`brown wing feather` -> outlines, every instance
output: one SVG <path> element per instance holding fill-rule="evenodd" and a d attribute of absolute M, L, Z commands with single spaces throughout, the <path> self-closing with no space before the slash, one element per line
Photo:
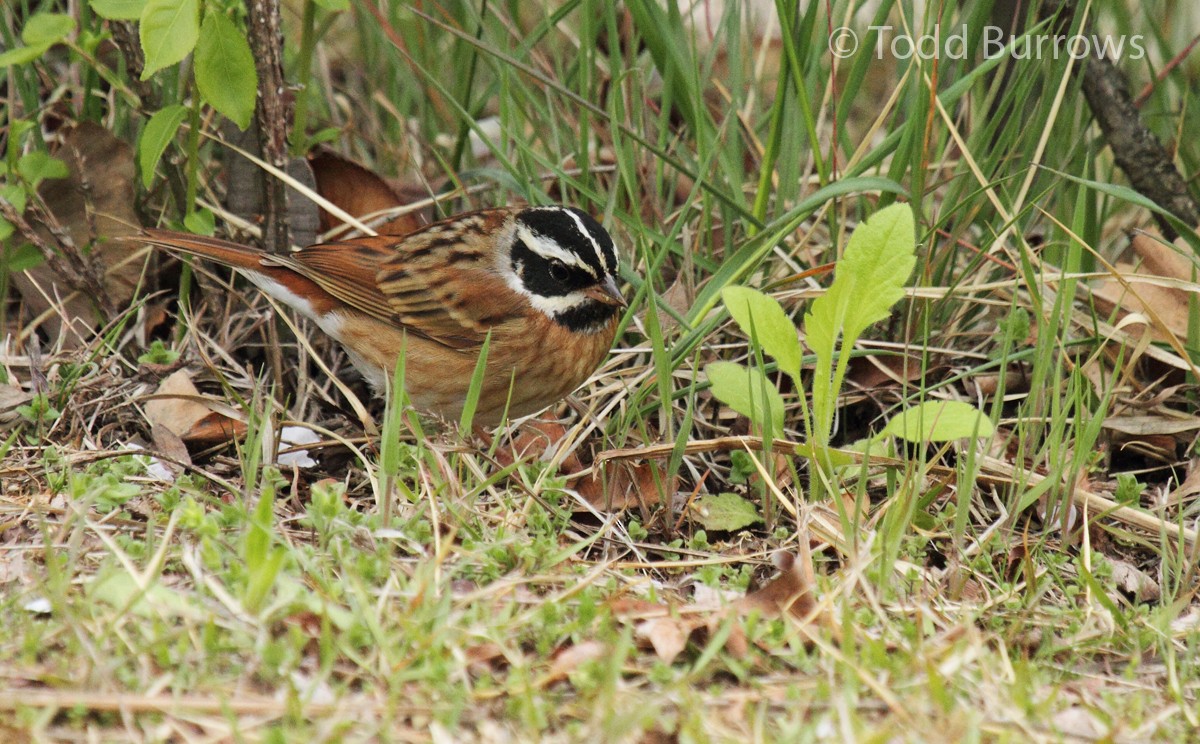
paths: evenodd
<path fill-rule="evenodd" d="M 512 209 L 495 209 L 464 215 L 448 223 L 439 223 L 406 237 L 391 259 L 380 268 L 377 287 L 386 297 L 398 322 L 455 348 L 474 348 L 482 344 L 488 332 L 518 318 L 526 308 L 523 299 L 506 285 L 495 269 L 494 244 L 511 226 Z"/>

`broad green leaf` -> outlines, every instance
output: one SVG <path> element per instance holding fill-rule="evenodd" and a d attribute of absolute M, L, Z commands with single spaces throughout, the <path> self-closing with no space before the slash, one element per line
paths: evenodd
<path fill-rule="evenodd" d="M 763 521 L 753 503 L 733 493 L 722 493 L 718 494 L 707 494 L 694 501 L 692 518 L 708 530 L 735 531 Z"/>
<path fill-rule="evenodd" d="M 795 378 L 799 377 L 802 353 L 795 326 L 775 299 L 751 288 L 736 286 L 730 286 L 722 290 L 722 297 L 725 305 L 745 334 L 758 341 L 764 351 L 776 360 L 781 370 Z"/>
<path fill-rule="evenodd" d="M 61 179 L 69 177 L 69 170 L 64 162 L 51 156 L 47 152 L 35 150 L 21 157 L 18 162 L 17 167 L 18 172 L 27 184 L 35 188 L 45 179 Z"/>
<path fill-rule="evenodd" d="M 957 439 L 979 437 L 990 437 L 994 431 L 992 423 L 984 413 L 970 404 L 960 401 L 936 401 L 927 401 L 906 410 L 889 420 L 880 435 L 892 435 L 911 442 L 943 442 Z"/>
<path fill-rule="evenodd" d="M 11 66 L 17 66 L 29 63 L 41 57 L 53 44 L 44 43 L 31 46 L 22 46 L 0 53 L 0 68 Z"/>
<path fill-rule="evenodd" d="M 784 416 L 784 405 L 780 393 L 761 370 L 752 370 L 735 362 L 713 362 L 704 368 L 716 397 L 735 411 L 744 415 L 776 437 L 782 436 Z"/>
<path fill-rule="evenodd" d="M 328 11 L 340 11 L 347 10 L 349 6 L 348 0 L 314 0 L 316 5 Z"/>
<path fill-rule="evenodd" d="M 10 203 L 18 213 L 24 213 L 27 202 L 27 195 L 25 190 L 21 185 L 12 183 L 0 184 L 0 196 Z"/>
<path fill-rule="evenodd" d="M 13 248 L 7 246 L 0 256 L 0 264 L 7 273 L 25 271 L 40 265 L 45 262 L 45 256 L 32 244 L 26 243 Z M 0 218 L 0 240 L 6 239 L 14 230 L 13 226 Z M 7 235 L 4 229 L 6 225 L 8 228 Z"/>
<path fill-rule="evenodd" d="M 205 16 L 195 54 L 195 72 L 197 85 L 205 100 L 219 112 L 227 117 L 244 131 L 249 125 L 254 112 L 257 87 L 257 76 L 253 55 L 244 33 L 225 15 L 212 11 Z"/>
<path fill-rule="evenodd" d="M 147 80 L 156 71 L 179 62 L 191 52 L 196 45 L 199 34 L 199 0 L 148 0 L 140 17 L 140 39 L 145 58 L 145 67 L 140 79 Z"/>
<path fill-rule="evenodd" d="M 892 306 L 904 296 L 903 288 L 915 264 L 914 220 L 911 208 L 903 204 L 896 204 L 879 211 L 853 232 L 842 259 L 837 264 L 834 281 L 826 293 L 815 300 L 805 319 L 806 338 L 810 346 L 819 353 L 833 354 L 835 338 L 840 334 L 846 346 L 852 345 L 867 327 L 887 317 Z"/>
<path fill-rule="evenodd" d="M 0 217 L 0 242 L 7 240 L 14 232 L 15 228 L 11 223 Z M 10 261 L 7 251 L 4 255 L 4 261 L 7 265 Z M 9 271 L 13 271 L 17 269 L 8 268 Z"/>
<path fill-rule="evenodd" d="M 149 189 L 152 183 L 156 167 L 167 147 L 174 138 L 177 131 L 187 114 L 187 108 L 180 104 L 171 104 L 153 114 L 143 130 L 138 143 L 138 161 L 142 176 L 143 187 Z"/>
<path fill-rule="evenodd" d="M 184 226 L 190 232 L 197 235 L 212 236 L 215 234 L 215 216 L 212 211 L 206 208 L 201 208 L 187 214 L 184 219 Z"/>
<path fill-rule="evenodd" d="M 141 16 L 147 0 L 90 0 L 90 6 L 97 15 L 110 20 L 138 20 Z"/>
<path fill-rule="evenodd" d="M 199 619 L 205 616 L 204 612 L 189 601 L 186 595 L 161 584 L 154 583 L 143 592 L 131 575 L 117 570 L 90 583 L 88 595 L 93 599 L 102 601 L 118 609 L 126 609 L 136 615 L 151 618 L 170 616 L 191 619 Z"/>
<path fill-rule="evenodd" d="M 21 32 L 22 41 L 31 47 L 42 45 L 48 46 L 62 41 L 76 29 L 75 19 L 68 15 L 53 13 L 38 13 L 27 20 Z"/>

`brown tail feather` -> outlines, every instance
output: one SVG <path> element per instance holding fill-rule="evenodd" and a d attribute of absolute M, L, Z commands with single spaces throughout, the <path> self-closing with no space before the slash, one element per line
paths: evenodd
<path fill-rule="evenodd" d="M 131 236 L 130 240 L 181 253 L 202 257 L 233 268 L 243 269 L 263 274 L 269 274 L 262 264 L 262 259 L 267 257 L 266 252 L 220 239 L 146 227 L 138 236 Z"/>
<path fill-rule="evenodd" d="M 199 257 L 239 270 L 266 293 L 312 317 L 322 315 L 344 304 L 316 283 L 293 268 L 293 263 L 285 257 L 275 257 L 263 251 L 220 239 L 146 227 L 138 236 L 129 236 L 129 240 L 176 252 Z M 302 305 L 297 304 L 297 298 L 303 301 Z M 287 292 L 279 293 L 280 286 Z"/>

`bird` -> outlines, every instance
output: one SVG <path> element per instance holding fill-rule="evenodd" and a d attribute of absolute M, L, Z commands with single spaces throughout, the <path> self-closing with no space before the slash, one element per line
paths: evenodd
<path fill-rule="evenodd" d="M 386 390 L 400 353 L 404 354 L 404 386 L 413 407 L 454 422 L 460 418 L 485 340 L 489 348 L 473 423 L 488 426 L 539 412 L 567 396 L 589 378 L 610 351 L 626 301 L 617 285 L 618 259 L 615 243 L 602 225 L 585 211 L 567 205 L 490 208 L 450 217 L 403 236 L 381 235 L 316 244 L 288 254 L 275 254 L 226 240 L 146 227 L 133 239 L 156 248 L 206 259 L 233 268 L 269 296 L 306 317 L 345 348 L 349 358 L 377 394 Z"/>

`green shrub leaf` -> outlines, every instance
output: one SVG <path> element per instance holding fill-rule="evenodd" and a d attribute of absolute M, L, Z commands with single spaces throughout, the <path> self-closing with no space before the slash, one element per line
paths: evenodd
<path fill-rule="evenodd" d="M 254 112 L 257 86 L 257 76 L 253 55 L 244 33 L 226 16 L 217 12 L 208 12 L 205 17 L 196 49 L 195 60 L 196 81 L 203 98 L 218 111 L 244 130 L 248 127 Z"/>
<path fill-rule="evenodd" d="M 140 19 L 147 0 L 91 0 L 90 6 L 97 15 L 110 20 L 136 20 Z"/>
<path fill-rule="evenodd" d="M 171 104 L 153 114 L 143 130 L 138 145 L 138 161 L 144 188 L 149 189 L 158 163 L 187 114 L 187 108 L 180 104 Z"/>
<path fill-rule="evenodd" d="M 757 341 L 765 352 L 776 360 L 781 370 L 795 378 L 799 377 L 802 354 L 795 326 L 775 299 L 754 289 L 738 286 L 730 286 L 722 290 L 723 301 L 732 316 L 746 334 Z"/>
<path fill-rule="evenodd" d="M 35 189 L 44 179 L 61 179 L 69 177 L 69 171 L 65 163 L 43 151 L 36 150 L 26 154 L 19 159 L 17 166 L 17 170 L 25 182 Z"/>
<path fill-rule="evenodd" d="M 692 518 L 708 530 L 735 531 L 763 521 L 754 504 L 734 493 L 722 493 L 701 495 L 693 504 Z"/>
<path fill-rule="evenodd" d="M 21 38 L 26 46 L 18 47 L 0 53 L 0 67 L 26 64 L 37 59 L 53 45 L 62 41 L 76 29 L 75 21 L 71 16 L 57 13 L 38 13 L 27 19 L 21 33 Z"/>
<path fill-rule="evenodd" d="M 75 19 L 68 15 L 55 13 L 38 13 L 27 20 L 21 33 L 22 42 L 32 47 L 42 45 L 49 46 L 62 41 L 76 29 Z"/>
<path fill-rule="evenodd" d="M 716 397 L 735 411 L 744 415 L 776 437 L 783 435 L 784 405 L 780 393 L 760 369 L 752 370 L 735 362 L 713 362 L 704 368 Z"/>
<path fill-rule="evenodd" d="M 156 71 L 179 62 L 195 48 L 199 34 L 199 0 L 148 0 L 140 16 L 140 39 L 145 58 L 145 67 L 140 79 L 147 80 Z"/>
<path fill-rule="evenodd" d="M 943 401 L 931 400 L 907 409 L 888 421 L 881 434 L 894 436 L 912 442 L 943 442 L 957 439 L 979 437 L 990 437 L 994 431 L 993 423 L 982 411 L 967 403 L 960 401 Z"/>

